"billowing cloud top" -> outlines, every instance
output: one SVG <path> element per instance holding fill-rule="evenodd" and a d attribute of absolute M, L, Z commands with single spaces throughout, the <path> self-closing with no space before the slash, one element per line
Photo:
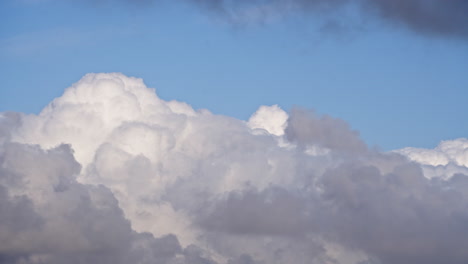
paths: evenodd
<path fill-rule="evenodd" d="M 443 263 L 463 264 L 468 258 L 468 145 L 466 139 L 444 141 L 435 150 L 407 149 L 386 153 L 370 150 L 354 131 L 342 120 L 297 109 L 288 114 L 277 106 L 262 106 L 247 122 L 194 109 L 182 102 L 162 100 L 139 79 L 112 72 L 108 74 L 88 74 L 53 101 L 38 115 L 26 115 L 19 113 L 2 113 L 0 117 L 0 263 L 213 263 L 225 264 L 270 263 L 336 263 L 340 264 Z"/>

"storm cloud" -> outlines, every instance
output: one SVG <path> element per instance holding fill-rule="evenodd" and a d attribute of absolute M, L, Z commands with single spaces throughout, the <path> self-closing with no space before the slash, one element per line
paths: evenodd
<path fill-rule="evenodd" d="M 224 264 L 283 263 L 392 264 L 443 263 L 464 264 L 468 259 L 468 176 L 466 139 L 444 141 L 434 150 L 408 148 L 391 152 L 380 152 L 368 147 L 345 121 L 298 108 L 288 113 L 277 106 L 262 106 L 247 122 L 226 116 L 215 115 L 204 109 L 196 110 L 186 103 L 159 99 L 154 89 L 147 88 L 142 80 L 116 73 L 86 75 L 43 109 L 40 114 L 2 113 L 0 119 L 0 263 L 212 263 Z"/>

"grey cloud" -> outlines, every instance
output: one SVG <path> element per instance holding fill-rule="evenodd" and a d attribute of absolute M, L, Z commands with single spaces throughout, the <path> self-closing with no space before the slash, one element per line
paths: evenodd
<path fill-rule="evenodd" d="M 465 264 L 468 257 L 468 177 L 464 160 L 466 140 L 447 141 L 439 147 L 435 156 L 426 151 L 407 149 L 404 154 L 415 152 L 422 161 L 440 160 L 438 156 L 451 157 L 445 167 L 433 167 L 431 162 L 413 161 L 395 152 L 383 153 L 369 149 L 345 121 L 327 116 L 318 116 L 314 112 L 296 109 L 291 112 L 284 132 L 285 112 L 272 108 L 259 108 L 264 113 L 253 130 L 250 123 L 192 108 L 185 103 L 163 101 L 139 79 L 113 74 L 88 74 L 58 97 L 38 115 L 2 114 L 0 118 L 0 263 L 95 263 L 246 264 L 328 263 L 345 264 L 444 263 Z M 257 129 L 274 124 L 274 134 L 265 129 Z M 437 175 L 427 175 L 429 168 L 437 170 Z"/>
<path fill-rule="evenodd" d="M 317 116 L 314 112 L 300 109 L 294 109 L 291 113 L 289 118 L 287 127 L 285 131 L 287 138 L 292 142 L 296 142 L 300 145 L 316 145 L 333 150 L 348 152 L 364 152 L 367 148 L 364 142 L 359 137 L 358 132 L 351 130 L 349 126 L 345 121 L 331 117 L 327 115 L 321 116 Z"/>
<path fill-rule="evenodd" d="M 363 0 L 359 1 L 341 0 L 255 0 L 251 1 L 239 0 L 184 0 L 180 2 L 187 2 L 195 4 L 208 9 L 231 19 L 235 16 L 234 20 L 241 21 L 243 16 L 250 17 L 254 14 L 257 16 L 267 16 L 271 13 L 278 15 L 302 14 L 315 16 L 330 13 L 342 9 L 348 5 L 358 5 L 362 15 L 376 17 L 394 24 L 398 26 L 403 26 L 415 32 L 422 34 L 440 36 L 448 36 L 465 38 L 468 37 L 468 19 L 466 15 L 468 12 L 468 1 L 464 0 L 414 0 L 410 1 L 402 0 Z M 128 3 L 140 5 L 143 3 L 162 2 L 153 0 L 123 0 Z M 352 21 L 341 21 L 344 23 L 348 23 Z"/>
<path fill-rule="evenodd" d="M 23 195 L 10 198 L 8 191 L 4 186 L 0 185 L 0 225 L 3 229 L 0 233 L 0 245 L 1 243 L 0 250 L 4 251 L 11 250 L 8 246 L 8 241 L 13 239 L 13 237 L 18 235 L 22 232 L 25 232 L 39 228 L 43 225 L 43 220 L 34 210 L 32 201 Z"/>
<path fill-rule="evenodd" d="M 270 188 L 261 192 L 248 189 L 240 193 L 232 193 L 223 201 L 217 204 L 212 213 L 210 213 L 206 219 L 202 219 L 202 225 L 209 230 L 218 230 L 235 234 L 256 235 L 302 236 L 307 229 L 307 208 L 304 200 L 290 192 L 280 188 Z"/>
<path fill-rule="evenodd" d="M 0 144 L 10 140 L 11 136 L 11 134 L 15 128 L 19 126 L 21 121 L 21 115 L 20 113 L 12 112 L 7 112 L 3 113 L 0 113 Z"/>
<path fill-rule="evenodd" d="M 459 248 L 468 246 L 467 234 L 468 230 L 466 207 L 468 203 L 464 194 L 467 190 L 459 183 L 430 180 L 424 177 L 420 168 L 414 164 L 402 164 L 396 167 L 392 173 L 382 175 L 376 167 L 361 167 L 351 164 L 329 171 L 322 180 L 322 185 L 324 192 L 324 202 L 330 205 L 329 210 L 325 210 L 323 215 L 326 222 L 326 235 L 334 237 L 351 247 L 357 247 L 362 248 L 385 263 L 442 263 L 450 256 L 450 263 L 464 263 L 468 257 L 468 253 Z M 459 175 L 458 179 L 467 180 L 466 176 Z"/>
<path fill-rule="evenodd" d="M 242 254 L 244 255 L 239 256 L 238 258 L 229 260 L 228 264 L 254 264 L 256 263 L 250 255 Z"/>
<path fill-rule="evenodd" d="M 404 25 L 417 32 L 425 34 L 445 35 L 448 36 L 468 37 L 468 18 L 466 14 L 468 13 L 468 1 L 464 0 L 452 0 L 448 1 L 440 0 L 417 0 L 413 1 L 397 0 L 390 1 L 386 0 L 370 1 L 364 1 L 367 8 L 373 9 L 383 18 L 396 23 Z"/>
<path fill-rule="evenodd" d="M 349 25 L 362 23 L 351 19 L 355 14 L 344 14 L 346 8 L 354 5 L 362 17 L 373 19 L 365 19 L 366 23 L 375 23 L 380 20 L 396 26 L 405 28 L 422 35 L 442 37 L 452 37 L 466 39 L 468 35 L 468 1 L 464 0 L 381 0 L 362 0 L 356 1 L 344 0 L 225 0 L 179 0 L 178 2 L 191 4 L 214 13 L 231 22 L 244 24 L 266 20 L 270 17 L 284 17 L 296 15 L 301 15 L 325 18 L 321 31 L 341 32 L 345 29 L 350 27 Z M 143 8 L 153 5 L 163 6 L 171 1 L 159 0 L 85 0 L 89 5 L 97 7 L 104 7 L 110 4 L 125 4 L 139 8 Z"/>
<path fill-rule="evenodd" d="M 224 200 L 218 201 L 212 212 L 200 223 L 211 232 L 228 233 L 238 236 L 249 236 L 287 238 L 306 242 L 311 237 L 339 243 L 350 249 L 359 249 L 365 252 L 374 263 L 390 264 L 395 263 L 441 263 L 450 259 L 450 263 L 465 263 L 468 258 L 468 253 L 464 250 L 468 245 L 467 183 L 468 176 L 459 174 L 448 182 L 428 179 L 424 177 L 420 168 L 416 164 L 403 163 L 395 167 L 391 173 L 382 174 L 378 168 L 357 162 L 353 162 L 328 170 L 319 180 L 317 189 L 303 189 L 289 190 L 274 188 L 263 191 L 250 190 L 240 194 L 231 194 Z M 309 241 L 309 251 L 320 246 Z M 313 261 L 314 257 L 309 256 L 308 260 Z"/>
<path fill-rule="evenodd" d="M 216 262 L 211 259 L 202 249 L 197 246 L 194 245 L 190 245 L 184 249 L 184 252 L 185 260 L 184 264 L 216 264 Z"/>
<path fill-rule="evenodd" d="M 193 258 L 191 254 L 183 253 L 177 237 L 171 234 L 157 239 L 150 233 L 138 233 L 132 230 L 129 221 L 125 218 L 112 192 L 104 186 L 84 185 L 76 182 L 75 178 L 81 168 L 73 158 L 71 148 L 65 144 L 46 151 L 37 146 L 14 143 L 0 144 L 0 263 L 10 264 L 17 263 L 38 263 L 59 264 L 68 263 L 175 263 L 177 259 Z"/>

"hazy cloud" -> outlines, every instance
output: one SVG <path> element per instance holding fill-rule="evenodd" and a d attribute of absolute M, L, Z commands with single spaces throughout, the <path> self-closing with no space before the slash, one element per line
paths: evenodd
<path fill-rule="evenodd" d="M 184 0 L 180 2 L 189 2 L 215 12 L 233 21 L 241 22 L 255 20 L 263 20 L 272 17 L 277 17 L 300 14 L 315 16 L 318 15 L 330 14 L 335 17 L 340 16 L 336 12 L 353 5 L 358 7 L 361 15 L 367 16 L 376 17 L 399 26 L 403 26 L 413 31 L 421 34 L 443 36 L 451 36 L 464 38 L 468 37 L 468 19 L 466 15 L 468 12 L 468 2 L 465 0 L 452 0 L 448 1 L 440 0 L 363 0 L 359 1 L 341 0 L 255 0 L 251 1 L 239 0 Z M 162 2 L 154 0 L 123 0 L 128 3 L 141 5 L 143 3 Z M 352 22 L 350 21 L 343 21 L 346 23 Z"/>
<path fill-rule="evenodd" d="M 368 23 L 377 24 L 383 21 L 395 26 L 404 28 L 419 34 L 428 36 L 468 38 L 468 1 L 462 0 L 363 0 L 356 1 L 346 0 L 179 0 L 178 3 L 185 3 L 196 6 L 235 24 L 242 24 L 261 23 L 293 16 L 317 17 L 323 22 L 320 28 L 320 32 L 342 32 L 357 25 L 361 27 Z M 83 1 L 67 0 L 71 2 L 85 3 L 92 7 L 103 8 L 108 8 L 109 5 L 122 4 L 137 8 L 146 8 L 151 5 L 161 8 L 172 1 L 160 0 L 87 0 Z M 17 48 L 10 45 L 15 39 L 4 41 L 8 48 L 16 52 L 21 52 L 40 48 L 47 42 L 41 38 L 39 44 L 34 45 L 23 43 Z M 54 46 L 67 45 L 72 40 L 83 37 L 60 34 L 58 38 L 53 35 L 52 40 Z M 38 4 L 55 0 L 17 0 L 29 4 Z M 20 36 L 23 38 L 31 36 Z"/>

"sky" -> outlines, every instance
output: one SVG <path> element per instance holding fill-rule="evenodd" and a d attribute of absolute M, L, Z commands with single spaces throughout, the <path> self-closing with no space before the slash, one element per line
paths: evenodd
<path fill-rule="evenodd" d="M 0 64 L 1 70 L 0 123 L 0 264 L 314 264 L 467 264 L 468 253 L 468 195 L 467 80 L 468 2 L 464 0 L 360 0 L 254 0 L 250 1 L 212 0 L 102 0 L 98 1 L 50 0 L 8 0 L 0 2 Z"/>
<path fill-rule="evenodd" d="M 95 1 L 8 0 L 0 2 L 0 10 L 3 23 L 0 27 L 0 66 L 1 70 L 0 111 L 11 111 L 37 113 L 54 98 L 60 96 L 65 89 L 89 72 L 118 72 L 141 78 L 163 98 L 187 102 L 196 108 L 205 108 L 215 113 L 247 120 L 260 105 L 278 105 L 287 111 L 299 106 L 346 120 L 359 132 L 367 143 L 385 150 L 391 150 L 408 146 L 433 148 L 442 140 L 464 137 L 468 131 L 467 115 L 468 81 L 467 67 L 468 53 L 466 21 L 448 21 L 460 24 L 459 32 L 449 26 L 432 25 L 418 26 L 418 21 L 399 19 L 386 19 L 371 12 L 361 11 L 353 4 L 314 8 L 313 3 L 323 1 L 294 1 L 299 11 L 287 6 L 269 7 L 268 2 L 285 3 L 289 1 L 266 1 L 264 9 L 232 4 L 219 5 L 219 1 L 201 1 L 197 4 L 193 1 Z M 465 1 L 451 1 L 462 6 L 459 10 L 467 7 Z"/>

